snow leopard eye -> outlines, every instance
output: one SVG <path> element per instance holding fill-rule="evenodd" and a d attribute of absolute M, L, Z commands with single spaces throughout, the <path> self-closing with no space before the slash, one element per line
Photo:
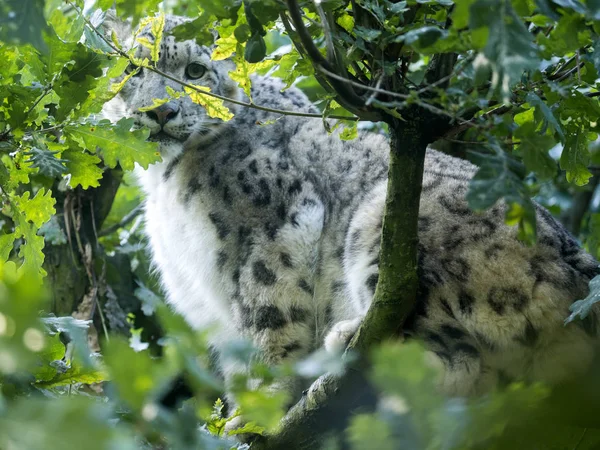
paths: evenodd
<path fill-rule="evenodd" d="M 190 79 L 198 79 L 205 75 L 207 69 L 204 65 L 197 63 L 193 62 L 195 63 L 191 63 L 186 67 L 185 72 L 186 77 Z"/>
<path fill-rule="evenodd" d="M 130 64 L 126 67 L 125 72 L 127 74 L 129 74 L 135 71 L 137 68 L 138 67 L 131 63 L 128 63 Z M 140 66 L 139 69 L 133 76 L 136 77 L 142 74 L 142 70 L 143 70 Z"/>

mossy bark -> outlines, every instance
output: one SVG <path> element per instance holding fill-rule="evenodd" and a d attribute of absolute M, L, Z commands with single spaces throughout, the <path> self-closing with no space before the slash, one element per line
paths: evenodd
<path fill-rule="evenodd" d="M 97 234 L 109 212 L 122 178 L 122 173 L 120 169 L 106 170 L 98 188 L 85 190 L 78 188 L 66 191 L 54 190 L 57 201 L 57 212 L 56 216 L 63 231 L 69 238 L 67 243 L 59 245 L 47 244 L 44 250 L 45 256 L 44 268 L 48 273 L 45 283 L 50 292 L 52 303 L 52 312 L 57 315 L 70 315 L 76 310 L 85 295 L 89 292 L 91 285 L 90 277 L 88 271 L 90 263 L 85 261 L 82 252 L 89 248 L 88 258 L 92 262 L 97 254 Z"/>
<path fill-rule="evenodd" d="M 417 267 L 418 251 L 418 215 L 425 156 L 427 145 L 418 121 L 407 125 L 394 122 L 390 127 L 391 140 L 387 190 L 380 249 L 379 278 L 373 301 L 361 326 L 348 347 L 364 353 L 373 345 L 399 333 L 406 319 L 414 309 L 418 285 Z"/>

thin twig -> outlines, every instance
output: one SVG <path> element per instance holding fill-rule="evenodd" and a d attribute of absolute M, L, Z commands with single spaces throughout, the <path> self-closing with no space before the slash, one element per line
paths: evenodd
<path fill-rule="evenodd" d="M 321 0 L 315 0 L 313 2 L 321 20 L 321 25 L 325 39 L 327 51 L 329 62 L 333 65 L 337 65 L 339 61 L 338 60 L 338 56 L 334 46 L 332 34 L 328 18 L 326 14 L 321 5 Z"/>
<path fill-rule="evenodd" d="M 368 106 L 371 105 L 374 100 L 375 100 L 378 93 L 377 90 L 380 90 L 381 85 L 383 81 L 385 75 L 383 72 L 380 77 L 378 79 L 372 93 L 364 104 Z"/>
<path fill-rule="evenodd" d="M 461 124 L 467 124 L 468 122 L 460 118 L 458 118 L 454 115 L 444 110 L 429 104 L 417 101 L 413 101 L 412 104 L 414 104 L 424 109 L 437 115 L 445 116 L 457 121 Z M 380 108 L 400 109 L 401 110 L 408 107 L 412 102 L 407 101 L 401 102 L 385 102 L 378 100 L 373 100 L 374 105 Z"/>
<path fill-rule="evenodd" d="M 559 77 L 554 80 L 558 82 L 562 81 L 567 78 L 575 72 L 579 72 L 579 70 L 583 67 L 584 63 L 580 62 L 581 63 L 578 63 L 572 68 L 568 70 L 561 74 L 560 75 Z"/>
<path fill-rule="evenodd" d="M 314 43 L 310 34 L 304 25 L 300 7 L 296 0 L 286 0 L 291 20 L 299 39 L 299 43 L 303 46 L 313 63 L 320 65 L 329 71 L 335 73 L 335 68 L 330 65 L 320 52 Z M 344 83 L 339 83 L 339 80 L 329 79 L 331 86 L 340 97 L 339 102 L 347 103 L 351 109 L 355 108 L 361 110 L 364 106 L 364 100 L 353 91 L 349 86 Z"/>
<path fill-rule="evenodd" d="M 577 449 L 580 445 L 583 440 L 584 437 L 587 432 L 588 428 L 584 428 L 584 429 L 578 441 L 573 449 L 573 450 L 577 450 Z"/>
<path fill-rule="evenodd" d="M 463 60 L 458 63 L 457 64 L 456 70 L 449 74 L 430 84 L 423 87 L 417 91 L 417 94 L 420 95 L 428 91 L 436 88 L 444 84 L 454 77 L 460 75 L 465 68 L 468 63 L 472 61 L 475 57 L 469 56 Z"/>
<path fill-rule="evenodd" d="M 327 76 L 352 85 L 371 92 L 382 94 L 392 97 L 398 98 L 404 100 L 412 98 L 408 95 L 391 91 L 377 87 L 370 86 L 350 80 L 330 71 L 323 66 L 317 65 L 316 68 Z"/>
<path fill-rule="evenodd" d="M 509 111 L 513 108 L 513 105 L 504 105 L 487 112 L 476 118 L 468 121 L 463 121 L 456 127 L 451 129 L 444 134 L 440 139 L 447 139 L 453 136 L 455 136 L 470 128 L 477 128 L 478 124 L 474 121 L 480 121 L 494 115 L 501 115 Z"/>
<path fill-rule="evenodd" d="M 581 51 L 587 53 L 586 50 L 592 45 L 588 44 L 579 50 L 571 57 L 567 60 L 559 67 L 546 77 L 548 80 L 553 81 L 561 77 L 565 73 L 565 69 L 573 62 L 576 60 L 579 61 L 579 55 Z"/>
<path fill-rule="evenodd" d="M 36 100 L 24 113 L 24 120 L 26 120 L 29 115 L 33 110 L 41 101 L 42 99 L 46 97 L 53 87 L 53 81 L 46 85 L 43 91 L 39 97 Z"/>
<path fill-rule="evenodd" d="M 139 204 L 123 217 L 121 221 L 106 228 L 99 231 L 98 237 L 106 236 L 111 234 L 119 229 L 124 227 L 142 213 L 143 209 L 143 205 Z"/>

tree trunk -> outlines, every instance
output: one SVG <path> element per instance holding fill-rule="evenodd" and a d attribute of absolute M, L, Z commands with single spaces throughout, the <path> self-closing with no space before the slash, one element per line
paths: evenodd
<path fill-rule="evenodd" d="M 121 169 L 105 170 L 100 187 L 94 189 L 84 190 L 80 187 L 72 190 L 61 191 L 55 186 L 53 191 L 57 201 L 57 217 L 59 225 L 67 237 L 67 243 L 58 245 L 47 244 L 44 250 L 45 256 L 44 267 L 48 274 L 45 283 L 50 293 L 52 301 L 52 312 L 57 315 L 70 315 L 82 306 L 82 301 L 88 296 L 95 301 L 89 306 L 90 320 L 96 308 L 97 292 L 97 277 L 94 264 L 99 255 L 98 238 L 97 234 L 110 210 L 123 175 Z"/>
<path fill-rule="evenodd" d="M 402 122 L 395 120 L 390 125 L 391 141 L 387 191 L 380 247 L 379 278 L 374 298 L 362 325 L 350 344 L 350 348 L 365 352 L 373 345 L 399 333 L 406 319 L 414 309 L 418 285 L 417 269 L 418 249 L 418 215 L 425 156 L 427 143 L 417 121 Z"/>
<path fill-rule="evenodd" d="M 394 121 L 390 125 L 391 140 L 387 192 L 382 232 L 378 283 L 373 301 L 361 326 L 349 345 L 348 350 L 357 350 L 360 358 L 352 364 L 342 376 L 323 375 L 305 392 L 301 400 L 287 413 L 278 432 L 260 439 L 253 444 L 253 448 L 262 450 L 287 448 L 302 449 L 317 449 L 323 442 L 325 435 L 346 429 L 350 417 L 358 410 L 372 410 L 376 404 L 376 395 L 367 378 L 367 355 L 371 346 L 400 333 L 404 322 L 414 309 L 418 285 L 417 267 L 418 255 L 418 215 L 427 141 L 419 120 L 410 120 L 406 122 Z"/>

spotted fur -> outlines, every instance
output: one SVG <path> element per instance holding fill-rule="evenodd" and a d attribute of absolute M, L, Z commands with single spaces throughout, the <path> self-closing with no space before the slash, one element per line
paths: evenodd
<path fill-rule="evenodd" d="M 342 142 L 336 134 L 329 135 L 318 120 L 284 116 L 230 105 L 236 116 L 229 123 L 208 118 L 203 109 L 186 98 L 172 100 L 171 109 L 178 113 L 161 127 L 154 115 L 138 111 L 154 98 L 164 98 L 166 85 L 180 92 L 181 86 L 146 70 L 130 80 L 105 113 L 114 120 L 126 115 L 152 130 L 152 139 L 160 142 L 163 161 L 140 173 L 140 182 L 146 194 L 145 217 L 152 256 L 169 303 L 195 327 L 216 326 L 211 342 L 218 352 L 228 342 L 247 337 L 260 349 L 262 359 L 270 364 L 301 357 L 325 343 L 328 349 L 342 348 L 369 307 L 378 280 L 379 246 L 386 185 L 388 143 L 386 137 L 361 131 L 356 141 Z M 589 279 L 598 273 L 598 265 L 543 208 L 537 207 L 539 244 L 528 248 L 517 240 L 516 230 L 503 224 L 504 208 L 501 204 L 479 215 L 470 210 L 464 200 L 468 184 L 476 169 L 472 164 L 428 149 L 419 221 L 419 302 L 405 332 L 424 341 L 445 369 L 440 387 L 451 395 L 468 395 L 486 391 L 505 378 L 557 382 L 586 368 L 592 356 L 597 326 L 597 311 L 592 312 L 586 326 L 562 325 L 572 301 L 587 295 Z M 195 81 L 224 96 L 248 100 L 227 75 L 231 61 L 210 61 L 210 49 L 164 37 L 158 68 L 186 82 L 185 66 L 196 61 L 208 68 L 204 77 Z M 284 90 L 279 79 L 253 77 L 252 92 L 254 103 L 278 109 L 317 112 L 303 93 L 295 88 Z M 222 354 L 219 362 L 227 380 L 246 368 Z M 167 17 L 166 31 L 184 19 Z M 285 380 L 285 389 L 293 389 L 294 380 Z"/>

